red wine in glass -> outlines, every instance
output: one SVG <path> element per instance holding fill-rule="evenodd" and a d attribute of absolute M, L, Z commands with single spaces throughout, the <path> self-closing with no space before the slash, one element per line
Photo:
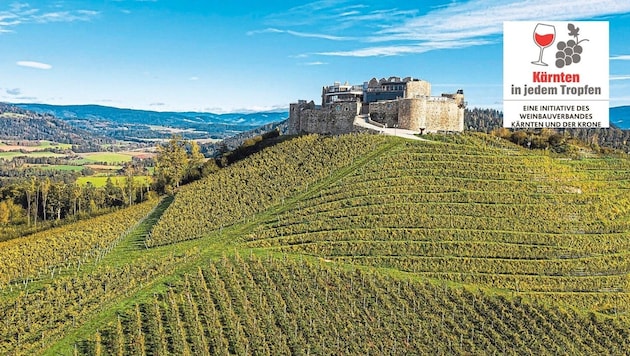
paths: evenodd
<path fill-rule="evenodd" d="M 555 36 L 555 26 L 539 23 L 538 23 L 534 30 L 534 41 L 539 48 L 540 46 L 539 58 L 537 61 L 533 61 L 530 63 L 543 66 L 547 66 L 549 65 L 542 61 L 544 47 L 545 48 L 549 47 L 554 42 Z"/>

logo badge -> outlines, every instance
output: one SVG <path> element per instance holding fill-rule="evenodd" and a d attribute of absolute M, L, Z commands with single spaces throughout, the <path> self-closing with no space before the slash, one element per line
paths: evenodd
<path fill-rule="evenodd" d="M 503 50 L 504 55 L 503 90 L 504 127 L 523 129 L 552 128 L 609 128 L 609 42 L 608 21 L 513 21 L 504 23 Z"/>

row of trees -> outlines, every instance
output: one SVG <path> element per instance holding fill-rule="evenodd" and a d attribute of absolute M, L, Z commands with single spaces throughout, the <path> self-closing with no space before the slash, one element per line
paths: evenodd
<path fill-rule="evenodd" d="M 0 188 L 0 226 L 9 224 L 18 225 L 24 224 L 28 227 L 52 220 L 59 220 L 70 216 L 93 215 L 104 209 L 123 206 L 128 206 L 146 200 L 150 187 L 147 183 L 143 183 L 137 178 L 130 174 L 116 183 L 109 176 L 104 187 L 97 187 L 90 182 L 84 185 L 55 180 L 48 177 L 41 178 L 37 177 L 26 178 Z"/>

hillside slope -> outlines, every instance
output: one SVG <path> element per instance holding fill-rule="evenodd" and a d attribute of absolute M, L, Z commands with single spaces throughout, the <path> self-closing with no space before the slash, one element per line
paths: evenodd
<path fill-rule="evenodd" d="M 630 345 L 629 293 L 630 213 L 630 160 L 623 158 L 597 158 L 573 161 L 523 149 L 483 134 L 467 134 L 459 136 L 433 136 L 431 141 L 407 141 L 393 137 L 358 135 L 331 137 L 305 136 L 279 143 L 185 188 L 148 223 L 142 224 L 102 259 L 56 277 L 24 275 L 8 284 L 0 294 L 1 353 L 12 354 L 274 354 L 624 354 Z"/>
<path fill-rule="evenodd" d="M 0 103 L 0 139 L 7 140 L 46 140 L 54 142 L 72 144 L 86 147 L 100 143 L 106 143 L 107 140 L 92 135 L 86 131 L 75 128 L 61 120 L 46 114 L 40 114 L 11 105 Z"/>

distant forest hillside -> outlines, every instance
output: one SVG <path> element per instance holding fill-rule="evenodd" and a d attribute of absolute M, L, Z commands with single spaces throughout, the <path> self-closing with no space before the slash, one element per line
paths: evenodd
<path fill-rule="evenodd" d="M 120 140 L 133 141 L 147 141 L 170 138 L 175 132 L 187 139 L 220 139 L 233 136 L 242 132 L 256 129 L 261 126 L 271 123 L 283 121 L 288 117 L 288 111 L 218 114 L 203 112 L 163 112 L 143 110 L 127 109 L 96 105 L 58 105 L 36 104 L 15 104 L 19 107 L 41 113 L 53 115 L 78 128 L 86 130 L 96 135 L 109 137 Z"/>
<path fill-rule="evenodd" d="M 617 149 L 630 153 L 630 129 L 621 129 L 616 125 L 628 125 L 630 122 L 630 107 L 622 107 L 612 108 L 610 117 L 611 127 L 608 129 L 555 129 L 560 134 L 566 133 L 571 137 L 590 145 L 597 145 L 600 147 Z M 502 127 L 503 112 L 493 109 L 485 109 L 475 108 L 465 110 L 464 125 L 467 130 L 489 133 L 494 130 Z"/>
<path fill-rule="evenodd" d="M 96 137 L 84 130 L 75 128 L 65 122 L 47 114 L 37 113 L 8 104 L 0 103 L 0 139 L 5 140 L 46 140 L 61 143 L 71 144 L 77 147 L 79 151 L 84 150 L 98 150 L 100 144 L 110 142 L 106 139 L 101 137 Z"/>

